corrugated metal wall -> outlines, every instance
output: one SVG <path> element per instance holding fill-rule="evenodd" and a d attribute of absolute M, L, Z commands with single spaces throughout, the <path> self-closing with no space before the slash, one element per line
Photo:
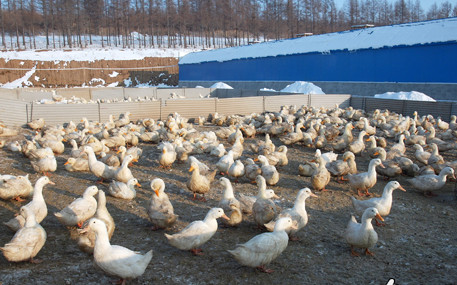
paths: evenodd
<path fill-rule="evenodd" d="M 207 116 L 208 114 L 216 112 L 216 100 L 218 99 L 212 98 L 206 99 L 179 99 L 163 100 L 161 108 L 161 118 L 164 119 L 170 114 L 172 114 L 176 112 L 182 116 L 188 118 L 194 118 L 200 116 Z"/>
<path fill-rule="evenodd" d="M 29 121 L 30 117 L 31 109 L 29 103 L 16 100 L 12 100 L 0 98 L 0 120 L 8 126 L 21 126 L 25 124 Z"/>
<path fill-rule="evenodd" d="M 125 94 L 133 98 L 145 96 L 150 98 L 155 92 L 160 93 L 164 97 L 168 97 L 171 92 L 185 96 L 196 97 L 206 93 L 236 96 L 235 98 L 209 98 L 165 99 L 154 101 L 104 103 L 84 104 L 33 104 L 26 101 L 9 99 L 16 93 L 23 99 L 37 100 L 37 95 L 51 96 L 52 92 L 41 92 L 35 89 L 24 91 L 20 89 L 16 90 L 0 90 L 0 120 L 8 125 L 19 126 L 24 124 L 31 120 L 42 117 L 49 124 L 65 123 L 71 120 L 80 121 L 82 117 L 86 117 L 90 120 L 104 122 L 108 120 L 110 113 L 116 117 L 128 111 L 132 114 L 130 119 L 135 120 L 144 118 L 163 119 L 172 113 L 176 112 L 187 118 L 202 116 L 217 112 L 224 115 L 236 114 L 245 115 L 267 111 L 279 111 L 281 106 L 286 105 L 325 107 L 334 107 L 337 103 L 342 109 L 350 106 L 370 112 L 376 109 L 385 109 L 406 115 L 412 115 L 415 110 L 421 115 L 430 114 L 436 117 L 440 116 L 444 121 L 449 121 L 452 114 L 457 115 L 457 102 L 440 101 L 436 102 L 426 102 L 383 99 L 345 95 L 277 95 L 273 92 L 251 90 L 251 93 L 239 90 L 199 88 L 191 89 L 154 89 L 150 90 L 144 89 L 129 89 Z M 96 91 L 94 96 L 110 94 L 113 98 L 125 93 L 121 88 Z M 243 97 L 248 94 L 264 94 L 267 96 L 259 96 Z M 65 96 L 76 96 L 69 89 Z M 92 88 L 90 93 L 94 93 Z"/>
<path fill-rule="evenodd" d="M 309 100 L 309 95 L 286 95 L 282 96 L 268 96 L 264 97 L 265 99 L 265 110 L 271 112 L 275 111 L 279 111 L 281 106 L 286 105 L 296 105 L 297 107 L 304 106 L 308 106 Z"/>
<path fill-rule="evenodd" d="M 350 95 L 336 95 L 332 94 L 320 95 L 312 94 L 311 93 L 310 98 L 309 106 L 321 107 L 330 108 L 335 107 L 335 105 L 337 105 L 341 108 L 345 108 L 350 106 Z"/>
<path fill-rule="evenodd" d="M 265 110 L 264 103 L 264 97 L 245 97 L 243 98 L 229 98 L 217 99 L 217 106 L 216 110 L 219 114 L 226 115 L 236 114 L 241 115 L 247 115 L 253 113 L 261 113 Z"/>
<path fill-rule="evenodd" d="M 78 122 L 83 118 L 81 117 L 86 117 L 90 121 L 100 121 L 99 112 L 99 108 L 98 104 L 36 104 L 32 104 L 31 120 L 41 118 L 45 119 L 46 124 L 61 124 L 65 122 L 69 122 L 71 120 L 74 122 Z"/>

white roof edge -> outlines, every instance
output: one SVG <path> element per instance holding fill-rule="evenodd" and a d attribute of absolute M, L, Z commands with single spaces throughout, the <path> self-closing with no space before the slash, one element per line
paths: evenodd
<path fill-rule="evenodd" d="M 183 57 L 178 64 L 187 64 L 216 61 L 221 62 L 237 59 L 267 57 L 315 52 L 322 53 L 333 51 L 343 50 L 374 49 L 404 45 L 408 46 L 422 44 L 439 43 L 457 41 L 457 17 L 396 25 L 369 28 L 317 35 L 300 38 L 282 40 L 228 48 L 191 53 Z"/>

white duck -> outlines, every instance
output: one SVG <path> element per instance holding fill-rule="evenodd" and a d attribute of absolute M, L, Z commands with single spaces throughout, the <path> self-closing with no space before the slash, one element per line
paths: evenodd
<path fill-rule="evenodd" d="M 105 163 L 98 161 L 95 155 L 94 151 L 91 146 L 85 146 L 84 145 L 83 150 L 88 156 L 89 164 L 89 168 L 92 173 L 100 179 L 99 181 L 103 181 L 105 179 L 110 180 L 114 178 L 115 171 L 116 169 L 105 164 Z"/>
<path fill-rule="evenodd" d="M 406 190 L 401 186 L 399 182 L 395 181 L 389 181 L 384 188 L 383 192 L 381 197 L 372 198 L 367 200 L 358 200 L 351 196 L 352 204 L 355 210 L 358 215 L 362 215 L 364 211 L 368 208 L 372 207 L 376 208 L 381 216 L 385 216 L 389 215 L 392 205 L 392 194 L 395 189 L 399 189 L 406 192 Z M 385 225 L 381 223 L 376 219 L 375 219 L 377 226 Z"/>
<path fill-rule="evenodd" d="M 351 254 L 354 256 L 359 256 L 359 254 L 354 251 L 354 247 L 365 248 L 365 254 L 373 256 L 375 254 L 368 250 L 375 245 L 378 240 L 378 236 L 372 225 L 371 220 L 376 217 L 378 220 L 385 221 L 379 214 L 377 209 L 373 207 L 366 209 L 363 214 L 361 220 L 362 224 L 357 222 L 354 216 L 352 216 L 347 226 L 345 233 L 345 238 L 347 242 L 351 247 Z"/>
<path fill-rule="evenodd" d="M 168 240 L 171 245 L 179 249 L 184 250 L 189 250 L 195 255 L 202 255 L 202 250 L 198 248 L 210 239 L 216 232 L 218 227 L 217 218 L 221 217 L 225 219 L 229 219 L 225 214 L 222 208 L 211 208 L 204 219 L 192 222 L 178 233 L 171 235 L 165 233 L 165 236 Z"/>
<path fill-rule="evenodd" d="M 109 184 L 108 191 L 109 194 L 114 197 L 127 200 L 131 200 L 135 198 L 136 196 L 136 191 L 134 187 L 136 186 L 141 187 L 141 186 L 136 178 L 131 178 L 126 183 L 114 180 Z"/>
<path fill-rule="evenodd" d="M 97 207 L 97 201 L 93 196 L 98 193 L 98 188 L 95 186 L 90 186 L 84 191 L 83 196 L 75 200 L 70 204 L 59 212 L 53 213 L 57 218 L 63 225 L 70 226 L 77 226 L 81 227 L 84 222 L 95 214 Z"/>
<path fill-rule="evenodd" d="M 88 160 L 82 158 L 78 158 L 70 157 L 64 164 L 66 170 L 70 172 L 81 172 L 90 171 L 89 167 L 89 163 Z"/>
<path fill-rule="evenodd" d="M 19 176 L 7 177 L 1 174 L 0 185 L 0 199 L 8 200 L 9 199 L 14 199 L 18 201 L 25 201 L 21 198 L 29 197 L 33 192 L 33 187 L 28 177 L 28 173 L 26 176 Z"/>
<path fill-rule="evenodd" d="M 165 192 L 165 184 L 163 180 L 159 178 L 151 180 L 151 188 L 154 192 L 152 195 L 147 207 L 147 211 L 149 218 L 153 225 L 153 230 L 155 230 L 163 228 L 167 228 L 171 226 L 177 221 L 178 215 L 175 215 L 173 206 L 170 201 L 167 194 Z"/>
<path fill-rule="evenodd" d="M 367 192 L 371 188 L 376 184 L 377 180 L 376 166 L 380 165 L 383 167 L 381 159 L 377 158 L 378 159 L 372 159 L 368 167 L 368 171 L 366 172 L 350 175 L 348 175 L 348 177 L 349 183 L 352 189 L 356 189 L 358 192 L 359 196 L 361 196 L 360 191 L 363 190 L 367 193 L 365 193 L 368 197 L 371 193 Z"/>
<path fill-rule="evenodd" d="M 33 197 L 31 201 L 23 207 L 29 208 L 34 215 L 38 223 L 39 223 L 46 217 L 48 212 L 46 204 L 42 194 L 44 186 L 48 184 L 54 185 L 56 184 L 48 179 L 50 178 L 43 176 L 36 181 L 33 192 Z M 21 215 L 17 215 L 16 217 L 5 223 L 11 230 L 16 231 L 23 227 L 25 223 L 25 218 Z"/>
<path fill-rule="evenodd" d="M 243 163 L 239 160 L 236 160 L 230 167 L 228 171 L 228 175 L 235 178 L 235 182 L 238 182 L 238 179 L 243 176 L 245 175 L 245 167 Z"/>
<path fill-rule="evenodd" d="M 267 224 L 264 225 L 268 231 L 273 231 L 276 223 L 280 218 L 288 217 L 292 219 L 292 221 L 296 223 L 297 228 L 293 230 L 292 229 L 286 230 L 286 231 L 292 240 L 298 240 L 296 233 L 307 225 L 308 221 L 308 217 L 307 212 L 305 206 L 305 202 L 308 197 L 319 197 L 311 192 L 310 188 L 302 188 L 298 193 L 293 207 L 285 210 L 281 212 L 278 216 L 275 221 L 271 221 Z"/>
<path fill-rule="evenodd" d="M 223 191 L 223 195 L 221 200 L 219 203 L 219 207 L 223 209 L 225 213 L 229 216 L 230 220 L 224 220 L 223 222 L 228 225 L 232 226 L 236 226 L 241 223 L 242 219 L 243 218 L 239 216 L 239 212 L 241 208 L 241 203 L 235 198 L 232 185 L 230 181 L 227 178 L 223 177 L 219 179 L 219 183 L 224 187 Z M 236 218 L 232 217 L 233 214 Z"/>
<path fill-rule="evenodd" d="M 54 155 L 49 155 L 45 157 L 38 160 L 31 160 L 31 163 L 33 168 L 36 172 L 41 173 L 44 175 L 49 176 L 49 172 L 53 172 L 56 171 L 57 167 L 57 163 L 56 159 Z"/>
<path fill-rule="evenodd" d="M 334 153 L 333 151 L 324 153 L 322 153 L 320 149 L 316 149 L 314 156 L 315 158 L 322 157 L 323 157 L 326 163 L 330 163 L 336 160 L 337 160 L 338 154 Z"/>
<path fill-rule="evenodd" d="M 94 218 L 99 219 L 104 222 L 107 228 L 108 238 L 111 239 L 115 229 L 115 224 L 113 219 L 111 215 L 108 211 L 106 207 L 106 197 L 104 191 L 99 190 L 97 200 L 97 209 Z M 92 254 L 94 249 L 95 243 L 95 232 L 89 231 L 84 233 L 84 229 L 77 229 L 77 234 L 76 238 L 78 243 L 78 247 L 83 251 Z"/>
<path fill-rule="evenodd" d="M 90 230 L 94 231 L 96 235 L 94 251 L 94 262 L 97 266 L 110 275 L 121 277 L 122 284 L 125 284 L 125 279 L 133 279 L 142 275 L 152 258 L 152 250 L 143 255 L 124 247 L 117 245 L 111 245 L 110 243 L 106 226 L 104 222 L 96 218 L 92 218 L 84 229 L 83 233 Z"/>
<path fill-rule="evenodd" d="M 272 220 L 276 218 L 277 214 L 277 209 L 274 203 L 270 198 L 279 198 L 272 189 L 266 189 L 266 182 L 264 177 L 259 175 L 256 179 L 257 184 L 258 188 L 258 192 L 255 203 L 253 204 L 252 211 L 253 216 L 255 221 L 259 227 L 264 227 L 264 225 L 268 223 Z"/>
<path fill-rule="evenodd" d="M 224 174 L 228 174 L 228 170 L 230 167 L 234 162 L 234 157 L 233 152 L 231 149 L 226 155 L 222 156 L 216 164 L 217 169 L 224 175 Z"/>
<path fill-rule="evenodd" d="M 432 174 L 422 175 L 412 178 L 407 180 L 412 186 L 418 190 L 423 191 L 425 196 L 432 196 L 437 195 L 431 192 L 441 189 L 445 185 L 447 176 L 450 176 L 455 179 L 454 170 L 450 167 L 445 167 L 440 171 L 439 175 Z"/>
<path fill-rule="evenodd" d="M 114 179 L 121 182 L 127 183 L 130 179 L 134 178 L 132 173 L 128 166 L 132 161 L 136 161 L 138 160 L 134 159 L 132 155 L 127 155 L 124 159 L 121 165 L 114 173 Z"/>
<path fill-rule="evenodd" d="M 423 164 L 426 165 L 428 164 L 428 159 L 430 158 L 431 154 L 431 153 L 424 151 L 423 147 L 421 145 L 417 144 L 416 144 L 413 146 L 415 150 L 414 155 L 417 160 Z"/>
<path fill-rule="evenodd" d="M 254 237 L 244 244 L 238 244 L 234 250 L 228 250 L 240 264 L 251 267 L 255 267 L 264 272 L 269 273 L 273 272 L 273 270 L 264 268 L 265 266 L 278 257 L 286 248 L 288 244 L 288 235 L 286 230 L 294 229 L 292 219 L 288 217 L 285 217 L 278 220 L 275 225 L 273 232 L 263 233 Z"/>
<path fill-rule="evenodd" d="M 264 155 L 259 155 L 258 158 L 261 164 L 261 174 L 265 179 L 266 183 L 269 185 L 276 185 L 279 180 L 279 173 L 276 168 L 272 165 L 269 165 L 268 160 Z"/>
<path fill-rule="evenodd" d="M 45 231 L 42 227 L 36 220 L 35 216 L 32 210 L 26 207 L 21 207 L 20 213 L 25 219 L 24 227 L 20 228 L 13 237 L 9 243 L 5 244 L 5 246 L 0 248 L 7 260 L 11 262 L 19 262 L 28 260 L 32 263 L 37 263 L 41 261 L 34 260 L 34 258 L 45 244 L 47 236 Z"/>
<path fill-rule="evenodd" d="M 246 160 L 245 171 L 245 175 L 251 182 L 255 183 L 256 176 L 261 174 L 261 170 L 259 166 L 256 164 L 252 158 L 247 158 Z"/>

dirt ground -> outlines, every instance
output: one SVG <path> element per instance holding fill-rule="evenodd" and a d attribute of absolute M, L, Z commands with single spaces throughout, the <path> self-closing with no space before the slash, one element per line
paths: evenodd
<path fill-rule="evenodd" d="M 316 193 L 320 198 L 309 198 L 306 203 L 310 223 L 298 234 L 300 241 L 290 241 L 286 250 L 268 266 L 276 272 L 267 274 L 251 268 L 241 266 L 227 251 L 261 233 L 255 226 L 251 216 L 246 216 L 238 228 L 219 228 L 214 237 L 202 246 L 204 256 L 194 256 L 188 252 L 179 250 L 168 244 L 163 232 L 175 233 L 192 221 L 204 218 L 209 208 L 217 206 L 223 188 L 214 183 L 206 202 L 190 200 L 192 196 L 185 186 L 190 175 L 187 164 L 175 164 L 171 170 L 159 169 L 157 159 L 160 152 L 154 144 L 139 144 L 143 149 L 143 156 L 131 170 L 142 186 L 133 201 L 126 201 L 107 196 L 107 207 L 116 222 L 116 227 L 111 243 L 121 245 L 144 253 L 153 248 L 154 257 L 143 275 L 127 284 L 368 284 L 387 284 L 390 278 L 395 278 L 395 284 L 457 284 L 457 242 L 455 182 L 448 182 L 442 190 L 437 191 L 438 197 L 428 198 L 411 188 L 403 176 L 397 179 L 408 192 L 395 191 L 392 212 L 386 219 L 386 227 L 374 227 L 380 239 L 373 249 L 374 257 L 362 255 L 358 257 L 351 256 L 349 247 L 342 235 L 353 210 L 349 197 L 357 194 L 349 190 L 348 184 L 337 184 L 333 178 L 328 186 L 329 192 Z M 66 171 L 63 165 L 69 155 L 70 147 L 63 154 L 57 157 L 58 170 L 50 176 L 55 185 L 47 185 L 44 191 L 49 213 L 41 224 L 47 232 L 47 242 L 36 257 L 43 260 L 41 264 L 21 263 L 8 263 L 4 257 L 0 256 L 0 284 L 107 284 L 115 278 L 94 267 L 93 257 L 80 251 L 67 230 L 53 215 L 81 195 L 86 188 L 95 183 L 96 177 L 90 173 L 71 173 Z M 291 207 L 299 189 L 311 186 L 310 178 L 298 176 L 298 165 L 305 160 L 310 160 L 316 150 L 300 145 L 289 146 L 289 164 L 280 169 L 280 182 L 271 188 L 281 197 L 276 203 L 283 208 Z M 178 222 L 169 230 L 152 231 L 144 208 L 152 193 L 149 186 L 150 181 L 158 177 L 165 179 L 167 192 L 179 217 Z M 29 175 L 33 184 L 40 176 L 32 168 L 28 159 L 4 149 L 0 149 L 0 174 Z M 22 203 L 0 200 L 0 219 L 3 223 L 13 217 Z M 243 178 L 239 183 L 233 183 L 235 192 L 255 195 L 258 188 Z M 6 226 L 0 225 L 0 245 L 5 245 L 14 235 Z M 378 182 L 372 190 L 375 196 L 380 196 L 387 182 L 378 176 Z M 356 157 L 359 172 L 367 170 L 369 157 Z M 217 158 L 202 154 L 195 157 L 215 167 Z M 457 160 L 457 151 L 444 153 L 445 161 Z M 246 151 L 243 158 L 254 157 L 253 153 Z M 106 192 L 108 184 L 103 184 L 98 187 Z M 276 145 L 280 146 L 280 140 L 273 139 Z M 406 152 L 410 158 L 412 151 Z"/>

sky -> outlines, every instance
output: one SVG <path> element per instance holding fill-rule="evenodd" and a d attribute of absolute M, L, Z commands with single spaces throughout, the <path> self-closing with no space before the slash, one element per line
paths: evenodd
<path fill-rule="evenodd" d="M 457 1 L 455 0 L 420 0 L 421 5 L 425 12 L 427 12 L 431 5 L 436 2 L 436 3 L 438 6 L 439 7 L 443 2 L 448 1 L 454 6 L 457 4 Z M 349 0 L 335 0 L 336 6 L 340 8 Z M 396 1 L 394 0 L 388 0 L 392 3 L 394 3 Z M 414 2 L 416 1 L 414 0 L 413 0 Z"/>

